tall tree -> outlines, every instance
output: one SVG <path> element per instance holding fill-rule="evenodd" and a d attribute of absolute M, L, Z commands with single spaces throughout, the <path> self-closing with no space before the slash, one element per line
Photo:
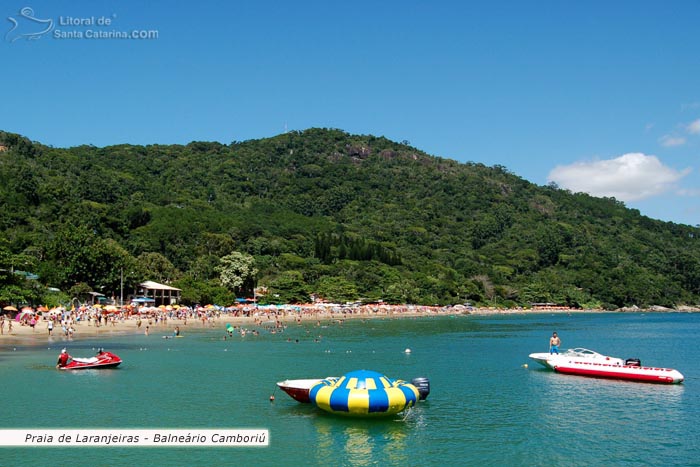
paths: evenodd
<path fill-rule="evenodd" d="M 216 271 L 220 274 L 220 281 L 223 286 L 232 291 L 238 295 L 244 295 L 252 293 L 258 271 L 255 265 L 255 260 L 253 256 L 235 251 L 230 254 L 221 258 L 219 266 L 216 267 Z"/>

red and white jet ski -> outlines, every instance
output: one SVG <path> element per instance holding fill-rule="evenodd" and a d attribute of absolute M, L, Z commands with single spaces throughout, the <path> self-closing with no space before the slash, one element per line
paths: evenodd
<path fill-rule="evenodd" d="M 110 352 L 102 351 L 95 356 L 88 358 L 74 358 L 66 365 L 58 368 L 64 370 L 96 369 L 114 368 L 123 362 L 120 357 Z"/>

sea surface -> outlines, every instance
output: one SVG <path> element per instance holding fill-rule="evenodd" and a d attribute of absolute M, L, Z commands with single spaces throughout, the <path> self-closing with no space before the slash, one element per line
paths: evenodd
<path fill-rule="evenodd" d="M 150 335 L 128 335 L 107 340 L 48 341 L 40 345 L 4 345 L 0 350 L 0 428 L 45 429 L 160 429 L 269 429 L 268 447 L 0 447 L 1 466 L 282 466 L 383 466 L 404 465 L 427 466 L 677 466 L 700 465 L 700 313 L 612 314 L 548 314 L 353 320 L 319 326 L 314 322 L 291 324 L 281 333 L 223 339 L 225 328 L 204 329 L 195 325 L 184 328 L 182 339 L 162 339 L 156 328 Z M 430 378 L 431 394 L 406 414 L 382 419 L 350 419 L 327 414 L 309 404 L 298 404 L 275 386 L 277 380 L 337 376 L 356 369 L 376 370 L 394 379 Z M 562 339 L 561 348 L 585 347 L 620 358 L 640 357 L 643 364 L 676 368 L 686 376 L 681 385 L 660 385 L 606 380 L 556 374 L 527 359 L 529 353 L 547 351 L 549 335 L 556 330 Z M 58 352 L 65 344 L 73 356 L 90 356 L 98 346 L 122 356 L 124 363 L 118 369 L 60 373 L 54 367 Z"/>

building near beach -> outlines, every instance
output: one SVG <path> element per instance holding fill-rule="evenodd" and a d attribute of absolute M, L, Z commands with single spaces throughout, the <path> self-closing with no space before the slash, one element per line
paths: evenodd
<path fill-rule="evenodd" d="M 154 306 L 167 305 L 173 305 L 179 303 L 181 296 L 181 289 L 151 281 L 146 281 L 139 284 L 138 293 L 140 297 L 154 300 Z"/>

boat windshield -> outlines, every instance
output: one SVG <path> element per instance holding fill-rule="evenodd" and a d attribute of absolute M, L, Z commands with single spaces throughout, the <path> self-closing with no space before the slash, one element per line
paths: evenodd
<path fill-rule="evenodd" d="M 582 348 L 576 348 L 574 349 L 569 349 L 564 353 L 567 355 L 582 357 L 598 357 L 603 355 L 588 349 Z"/>

